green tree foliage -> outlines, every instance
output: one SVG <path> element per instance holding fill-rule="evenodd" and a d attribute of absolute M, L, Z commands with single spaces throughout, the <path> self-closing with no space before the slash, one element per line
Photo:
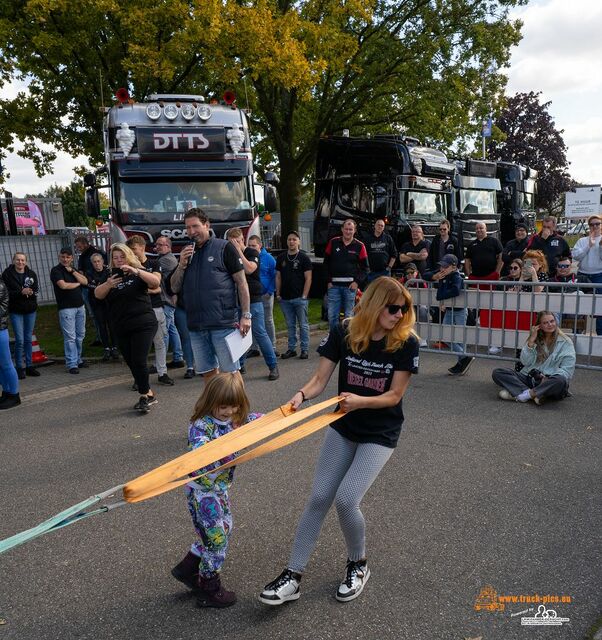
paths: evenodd
<path fill-rule="evenodd" d="M 37 139 L 73 153 L 87 153 L 93 162 L 102 163 L 102 115 L 98 107 L 111 102 L 114 91 L 124 85 L 138 101 L 153 92 L 220 94 L 222 89 L 235 88 L 241 107 L 249 104 L 258 160 L 280 172 L 280 192 L 284 232 L 296 224 L 303 183 L 312 174 L 318 138 L 350 128 L 352 135 L 403 130 L 418 137 L 447 143 L 475 133 L 481 119 L 500 98 L 506 80 L 499 70 L 508 64 L 509 48 L 519 42 L 520 23 L 509 21 L 508 10 L 526 0 L 289 0 L 5 0 L 0 5 L 0 47 L 5 55 L 0 70 L 0 79 L 18 78 L 29 81 L 29 95 L 22 94 L 14 100 L 0 100 L 0 148 L 9 148 L 15 137 L 25 143 L 24 155 L 33 159 L 39 172 L 48 171 L 53 155 L 38 149 Z"/>
<path fill-rule="evenodd" d="M 539 172 L 536 202 L 537 207 L 546 209 L 551 212 L 559 211 L 563 194 L 572 188 L 573 182 L 569 173 L 569 163 L 566 155 L 567 149 L 562 136 L 564 131 L 556 129 L 554 121 L 548 111 L 551 102 L 540 103 L 540 92 L 518 93 L 508 98 L 506 104 L 496 122 L 496 127 L 501 133 L 500 139 L 494 139 L 489 146 L 489 155 L 491 159 L 516 162 L 534 168 Z"/>
<path fill-rule="evenodd" d="M 66 227 L 90 226 L 91 219 L 86 215 L 85 206 L 85 200 L 83 179 L 74 180 L 67 186 L 53 185 L 44 192 L 44 197 L 51 197 L 60 198 L 62 202 L 64 221 Z"/>

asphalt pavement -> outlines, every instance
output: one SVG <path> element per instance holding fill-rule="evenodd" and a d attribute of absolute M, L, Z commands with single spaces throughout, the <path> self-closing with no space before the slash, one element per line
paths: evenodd
<path fill-rule="evenodd" d="M 285 565 L 298 518 L 308 495 L 322 433 L 238 468 L 232 492 L 235 527 L 223 576 L 224 585 L 236 591 L 240 602 L 228 610 L 198 610 L 190 593 L 170 576 L 170 570 L 186 553 L 194 535 L 182 490 L 99 515 L 37 539 L 0 555 L 0 640 L 89 639 L 147 640 L 212 638 L 346 640 L 358 638 L 414 640 L 582 638 L 601 613 L 602 511 L 600 507 L 602 421 L 599 417 L 601 373 L 577 370 L 569 400 L 540 407 L 500 401 L 491 379 L 492 359 L 477 360 L 466 377 L 452 378 L 446 375 L 452 356 L 422 354 L 420 373 L 413 377 L 404 402 L 405 422 L 398 448 L 363 501 L 371 577 L 360 599 L 342 605 L 333 597 L 344 574 L 346 555 L 335 512 L 329 514 L 302 584 L 300 600 L 270 609 L 256 599 L 259 592 Z M 123 364 L 95 364 L 77 376 L 68 375 L 60 364 L 42 369 L 42 377 L 23 381 L 21 407 L 0 413 L 2 488 L 0 499 L 0 539 L 30 527 L 86 497 L 125 482 L 186 451 L 187 419 L 202 387 L 201 379 L 183 380 L 183 370 L 174 371 L 175 387 L 154 386 L 159 402 L 146 417 L 135 414 L 131 378 Z M 265 364 L 258 358 L 248 360 L 245 379 L 254 410 L 266 411 L 286 402 L 318 363 L 313 350 L 309 360 L 280 361 L 281 379 L 269 383 Z M 558 616 L 555 625 L 521 621 L 535 616 L 546 597 L 546 614 L 552 607 Z M 480 592 L 489 585 L 496 593 L 495 605 L 475 610 Z M 323 396 L 335 393 L 334 380 Z M 500 595 L 510 599 L 501 611 Z"/>

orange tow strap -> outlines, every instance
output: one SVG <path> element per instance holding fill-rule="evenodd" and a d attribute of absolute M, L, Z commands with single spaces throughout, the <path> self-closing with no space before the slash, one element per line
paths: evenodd
<path fill-rule="evenodd" d="M 284 405 L 275 410 L 169 462 L 162 465 L 131 481 L 124 486 L 123 493 L 125 501 L 131 503 L 139 502 L 158 495 L 185 484 L 193 480 L 189 474 L 257 443 L 272 435 L 306 419 L 323 410 L 337 404 L 342 399 L 337 396 L 302 410 L 293 411 L 290 405 Z M 240 455 L 236 460 L 224 465 L 220 469 L 229 467 L 247 461 L 296 441 L 339 419 L 345 413 L 338 411 L 320 415 L 273 439 Z"/>

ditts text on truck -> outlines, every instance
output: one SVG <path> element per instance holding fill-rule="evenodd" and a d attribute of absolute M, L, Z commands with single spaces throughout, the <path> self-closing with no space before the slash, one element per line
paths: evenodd
<path fill-rule="evenodd" d="M 98 188 L 108 187 L 110 191 L 110 226 L 112 242 L 122 242 L 132 235 L 142 235 L 147 241 L 147 249 L 151 252 L 155 240 L 160 236 L 171 237 L 176 253 L 186 240 L 184 216 L 189 209 L 199 207 L 209 216 L 213 233 L 221 238 L 229 227 L 241 227 L 247 237 L 260 232 L 258 204 L 253 181 L 253 164 L 246 113 L 232 104 L 207 104 L 202 96 L 186 95 L 151 95 L 145 103 L 125 100 L 107 110 L 104 126 L 105 167 L 84 177 L 88 214 L 99 218 Z M 274 184 L 266 184 L 264 196 L 266 208 L 276 209 Z M 107 175 L 107 184 L 97 184 L 97 176 Z M 275 174 L 268 174 L 265 182 L 277 182 Z"/>

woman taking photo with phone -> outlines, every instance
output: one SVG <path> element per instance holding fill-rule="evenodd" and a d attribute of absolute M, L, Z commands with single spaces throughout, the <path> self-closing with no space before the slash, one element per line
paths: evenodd
<path fill-rule="evenodd" d="M 334 501 L 348 550 L 345 576 L 336 593 L 336 600 L 345 603 L 359 596 L 370 576 L 365 549 L 365 522 L 360 507 L 362 499 L 392 454 L 399 437 L 403 421 L 402 401 L 412 374 L 418 371 L 418 341 L 413 331 L 415 318 L 411 295 L 399 282 L 389 277 L 379 277 L 369 285 L 356 308 L 354 317 L 333 328 L 318 349 L 320 359 L 316 372 L 291 398 L 290 403 L 294 409 L 323 392 L 338 364 L 339 368 L 338 384 L 341 410 L 346 414 L 328 428 L 317 462 L 312 493 L 299 523 L 287 567 L 277 578 L 266 586 L 260 596 L 260 601 L 268 605 L 279 605 L 299 598 L 301 578 L 315 545 L 324 520 Z"/>
<path fill-rule="evenodd" d="M 106 282 L 96 287 L 94 292 L 97 299 L 107 301 L 111 321 L 119 348 L 133 376 L 140 397 L 134 408 L 141 413 L 148 413 L 150 406 L 158 402 L 150 388 L 147 359 L 157 328 L 157 322 L 147 290 L 157 288 L 160 283 L 160 274 L 145 270 L 130 248 L 124 244 L 118 243 L 112 245 L 110 257 L 111 274 Z"/>
<path fill-rule="evenodd" d="M 492 376 L 494 382 L 502 388 L 499 393 L 499 397 L 504 400 L 515 400 L 521 402 L 533 401 L 539 406 L 549 399 L 561 400 L 568 395 L 569 383 L 574 374 L 576 355 L 572 340 L 558 328 L 555 316 L 548 310 L 538 313 L 535 325 L 531 327 L 528 339 L 521 351 L 520 360 L 524 368 L 519 372 L 503 368 L 494 369 Z"/>

